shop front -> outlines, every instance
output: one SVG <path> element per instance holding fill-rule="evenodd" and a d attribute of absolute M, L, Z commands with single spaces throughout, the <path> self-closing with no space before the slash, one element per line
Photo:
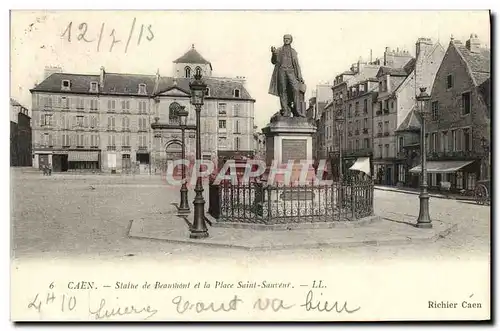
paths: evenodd
<path fill-rule="evenodd" d="M 67 171 L 84 172 L 93 172 L 100 171 L 100 151 L 93 150 L 91 151 L 83 151 L 79 150 L 77 151 L 68 151 L 67 158 L 68 165 L 67 166 Z M 63 156 L 62 160 L 65 158 Z"/>
<path fill-rule="evenodd" d="M 480 162 L 476 160 L 465 160 L 461 161 L 427 161 L 427 181 L 430 189 L 451 191 L 472 190 L 475 188 L 477 179 L 479 177 L 480 169 Z M 409 170 L 414 176 L 419 176 L 421 172 L 421 164 Z"/>

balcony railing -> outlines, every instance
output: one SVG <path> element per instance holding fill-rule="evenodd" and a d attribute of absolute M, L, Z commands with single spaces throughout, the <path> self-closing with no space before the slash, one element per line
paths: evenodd
<path fill-rule="evenodd" d="M 143 151 L 148 149 L 148 147 L 146 146 L 139 146 L 138 149 L 139 150 Z"/>
<path fill-rule="evenodd" d="M 352 132 L 350 130 L 348 133 L 348 136 L 352 136 Z"/>
<path fill-rule="evenodd" d="M 131 146 L 127 145 L 122 145 L 122 151 L 129 151 L 131 150 Z"/>
<path fill-rule="evenodd" d="M 384 114 L 389 114 L 389 110 L 390 109 L 386 108 L 383 110 Z"/>
<path fill-rule="evenodd" d="M 108 151 L 115 151 L 116 150 L 116 146 L 112 145 L 108 145 L 107 148 Z"/>
<path fill-rule="evenodd" d="M 388 136 L 391 134 L 388 132 L 384 132 L 384 136 Z"/>
<path fill-rule="evenodd" d="M 359 130 L 355 130 L 355 135 L 359 135 Z"/>
<path fill-rule="evenodd" d="M 456 160 L 461 159 L 459 160 L 468 159 L 472 159 L 484 157 L 484 154 L 472 151 L 447 151 L 443 152 L 427 152 L 428 159 L 431 160 L 447 159 L 452 160 Z"/>
<path fill-rule="evenodd" d="M 377 134 L 378 137 L 382 137 L 383 134 L 380 132 L 378 133 Z"/>
<path fill-rule="evenodd" d="M 381 110 L 377 110 L 376 113 L 376 115 L 382 115 L 382 111 Z"/>
<path fill-rule="evenodd" d="M 363 134 L 368 134 L 368 129 L 366 128 L 363 129 Z"/>

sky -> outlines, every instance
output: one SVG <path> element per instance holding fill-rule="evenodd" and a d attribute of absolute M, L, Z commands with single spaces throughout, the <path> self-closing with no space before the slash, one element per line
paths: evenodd
<path fill-rule="evenodd" d="M 439 42 L 447 49 L 451 34 L 457 40 L 467 41 L 471 33 L 477 34 L 484 46 L 490 46 L 490 19 L 488 11 L 37 11 L 13 11 L 11 15 L 11 55 L 10 59 L 11 79 L 11 96 L 31 109 L 30 89 L 43 80 L 44 68 L 48 66 L 61 66 L 65 72 L 98 74 L 100 67 L 104 66 L 107 72 L 155 74 L 158 69 L 162 76 L 172 76 L 173 61 L 190 49 L 193 43 L 202 56 L 212 63 L 214 76 L 227 77 L 243 76 L 247 78 L 246 87 L 255 101 L 255 124 L 260 128 L 266 125 L 273 114 L 280 109 L 278 97 L 267 94 L 273 66 L 270 62 L 270 46 L 281 46 L 283 34 L 293 34 L 293 47 L 296 49 L 309 97 L 317 84 L 331 82 L 338 73 L 346 70 L 361 57 L 365 61 L 370 59 L 370 49 L 374 58 L 382 58 L 385 47 L 404 49 L 415 55 L 415 41 L 420 37 L 427 37 Z M 87 31 L 82 38 L 81 31 Z"/>

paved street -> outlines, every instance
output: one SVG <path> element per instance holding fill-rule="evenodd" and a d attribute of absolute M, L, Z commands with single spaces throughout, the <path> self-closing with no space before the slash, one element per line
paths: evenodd
<path fill-rule="evenodd" d="M 24 172 L 19 169 L 13 169 L 11 190 L 12 208 L 12 245 L 14 258 L 61 258 L 138 259 L 146 257 L 161 259 L 176 259 L 189 258 L 195 260 L 209 257 L 219 259 L 238 259 L 243 262 L 264 261 L 290 256 L 312 260 L 335 259 L 362 259 L 391 260 L 396 258 L 431 259 L 448 259 L 489 258 L 490 232 L 490 208 L 464 201 L 430 198 L 431 218 L 458 224 L 458 230 L 447 237 L 431 244 L 415 244 L 400 246 L 373 246 L 346 248 L 328 248 L 309 250 L 250 252 L 236 249 L 207 247 L 196 245 L 176 244 L 153 240 L 131 239 L 127 235 L 131 220 L 153 215 L 159 217 L 172 207 L 168 206 L 179 199 L 178 188 L 169 187 L 161 181 L 160 177 L 138 176 L 78 175 L 54 175 L 49 178 L 33 172 Z M 418 213 L 418 196 L 395 192 L 375 190 L 375 213 L 383 217 L 404 222 L 414 221 Z M 191 203 L 194 194 L 191 190 L 189 199 Z"/>

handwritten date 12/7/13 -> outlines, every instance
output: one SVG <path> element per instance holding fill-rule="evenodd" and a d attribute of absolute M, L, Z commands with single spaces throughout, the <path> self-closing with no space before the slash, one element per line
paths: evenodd
<path fill-rule="evenodd" d="M 142 24 L 136 27 L 137 19 L 134 18 L 128 31 L 128 35 L 124 34 L 125 31 L 119 31 L 114 28 L 108 28 L 105 22 L 102 23 L 99 29 L 89 26 L 87 22 L 75 23 L 72 20 L 65 28 L 65 29 L 61 35 L 61 37 L 71 43 L 75 41 L 80 42 L 95 43 L 97 52 L 101 51 L 101 49 L 109 50 L 111 53 L 115 48 L 115 46 L 124 46 L 124 51 L 126 54 L 132 42 L 139 46 L 142 41 L 146 40 L 150 42 L 154 39 L 155 35 L 151 24 L 146 25 Z"/>

